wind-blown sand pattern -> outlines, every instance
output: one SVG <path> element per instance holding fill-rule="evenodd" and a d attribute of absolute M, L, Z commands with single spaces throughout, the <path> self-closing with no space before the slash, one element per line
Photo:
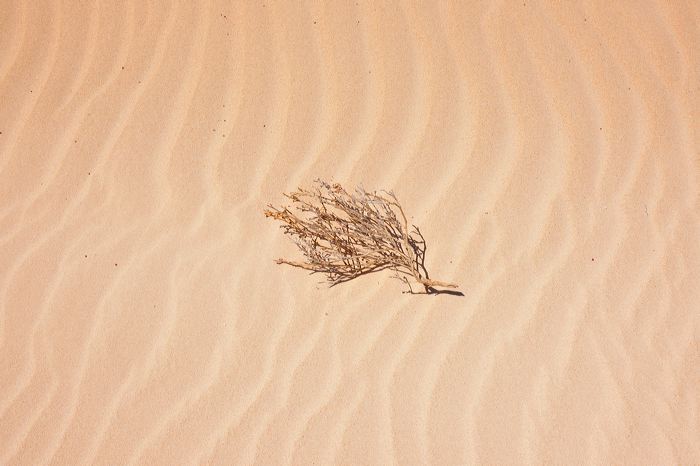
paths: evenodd
<path fill-rule="evenodd" d="M 464 2 L 469 6 L 370 2 L 35 2 L 6 0 L 0 20 L 0 464 L 492 464 L 529 463 L 700 464 L 700 2 L 685 2 Z M 426 266 L 438 278 L 459 283 L 464 296 L 407 296 L 389 273 L 373 274 L 330 289 L 298 269 L 274 265 L 274 257 L 299 258 L 293 244 L 261 213 L 265 204 L 318 177 L 394 191 L 428 241 Z"/>

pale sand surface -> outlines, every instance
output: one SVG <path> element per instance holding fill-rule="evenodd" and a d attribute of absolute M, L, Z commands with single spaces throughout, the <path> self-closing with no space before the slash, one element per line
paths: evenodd
<path fill-rule="evenodd" d="M 368 2 L 75 2 L 2 0 L 0 18 L 0 464 L 487 464 L 532 463 L 700 464 L 700 6 L 699 2 L 464 2 L 467 6 Z M 261 211 L 267 202 L 283 203 L 282 194 L 318 177 L 394 191 L 428 240 L 427 265 L 434 278 L 458 282 L 465 297 L 404 295 L 401 283 L 380 272 L 331 289 L 299 270 L 273 264 L 274 257 L 300 258 L 293 245 Z"/>

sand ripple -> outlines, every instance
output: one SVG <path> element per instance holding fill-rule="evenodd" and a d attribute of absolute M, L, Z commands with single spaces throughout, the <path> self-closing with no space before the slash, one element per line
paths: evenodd
<path fill-rule="evenodd" d="M 698 6 L 653 1 L 644 6 L 602 3 L 580 6 L 498 2 L 409 6 L 401 3 L 167 2 L 5 2 L 0 20 L 0 335 L 0 464 L 420 464 L 591 463 L 700 464 L 700 313 L 700 183 Z M 296 252 L 261 212 L 264 204 L 317 176 L 372 188 L 393 188 L 428 240 L 428 266 L 435 275 L 460 283 L 464 298 L 403 296 L 400 284 L 379 273 L 330 290 L 299 271 L 275 266 L 271 258 Z"/>

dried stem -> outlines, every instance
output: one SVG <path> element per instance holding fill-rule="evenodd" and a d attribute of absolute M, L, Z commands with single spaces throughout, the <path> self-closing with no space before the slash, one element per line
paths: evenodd
<path fill-rule="evenodd" d="M 419 229 L 414 226 L 409 230 L 407 217 L 393 192 L 368 192 L 358 187 L 350 194 L 339 184 L 317 180 L 313 189 L 302 189 L 285 195 L 294 205 L 296 213 L 286 207 L 278 208 L 268 205 L 264 215 L 282 222 L 281 228 L 290 235 L 306 258 L 305 262 L 276 259 L 277 264 L 285 264 L 308 270 L 314 273 L 325 273 L 332 287 L 362 275 L 386 269 L 396 271 L 396 277 L 410 285 L 405 275 L 410 276 L 425 288 L 426 293 L 436 293 L 435 287 L 457 288 L 456 284 L 430 279 L 424 264 L 426 243 Z"/>

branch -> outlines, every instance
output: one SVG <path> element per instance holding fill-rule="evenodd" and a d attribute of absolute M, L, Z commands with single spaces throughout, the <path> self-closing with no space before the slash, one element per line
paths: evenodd
<path fill-rule="evenodd" d="M 283 233 L 290 235 L 306 258 L 305 262 L 277 259 L 276 264 L 284 264 L 318 273 L 325 273 L 329 282 L 333 286 L 365 274 L 387 269 L 393 270 L 398 278 L 407 283 L 406 274 L 425 287 L 427 293 L 435 287 L 457 288 L 456 284 L 429 279 L 425 264 L 426 241 L 418 228 L 414 226 L 414 232 L 409 231 L 407 216 L 393 192 L 368 192 L 359 186 L 351 195 L 340 185 L 316 180 L 315 188 L 311 189 L 301 189 L 285 195 L 292 203 L 296 212 L 287 207 L 277 208 L 269 204 L 264 212 L 266 216 L 282 222 Z"/>

